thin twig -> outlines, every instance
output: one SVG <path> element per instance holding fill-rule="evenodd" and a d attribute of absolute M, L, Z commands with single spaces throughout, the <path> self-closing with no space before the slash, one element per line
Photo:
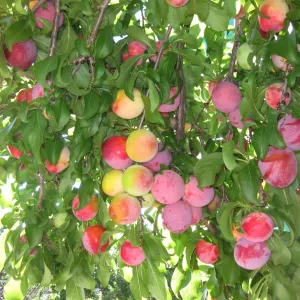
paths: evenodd
<path fill-rule="evenodd" d="M 35 13 L 38 9 L 39 8 L 45 4 L 48 0 L 39 0 L 37 4 L 32 8 L 32 12 Z"/>
<path fill-rule="evenodd" d="M 214 235 L 216 235 L 217 231 L 217 229 L 211 222 L 210 224 L 207 218 L 202 218 L 201 220 L 206 226 L 209 231 Z"/>
<path fill-rule="evenodd" d="M 56 0 L 55 5 L 55 15 L 53 28 L 51 36 L 51 40 L 49 54 L 50 57 L 54 55 L 54 51 L 55 51 L 57 35 L 59 22 L 60 8 L 60 0 Z"/>
<path fill-rule="evenodd" d="M 234 44 L 232 49 L 231 62 L 230 60 L 229 71 L 227 77 L 229 81 L 231 81 L 233 77 L 234 70 L 236 61 L 237 52 L 239 45 L 240 24 L 240 20 L 239 19 L 235 19 L 235 30 L 236 30 L 234 38 Z"/>
<path fill-rule="evenodd" d="M 97 18 L 96 23 L 88 39 L 90 45 L 94 45 L 93 44 L 95 40 L 99 29 L 102 23 L 104 18 L 105 12 L 110 2 L 110 0 L 104 0 L 102 4 L 101 5 L 101 9 Z"/>
<path fill-rule="evenodd" d="M 83 63 L 88 62 L 89 62 L 90 67 L 91 79 L 91 84 L 93 84 L 95 77 L 95 60 L 93 56 L 86 56 L 84 57 L 80 57 L 73 60 L 69 61 L 69 64 L 75 63 L 76 65 L 76 66 L 72 72 L 72 76 L 74 77 L 76 73 L 80 68 Z"/>
<path fill-rule="evenodd" d="M 39 210 L 42 210 L 43 206 L 44 190 L 44 180 L 41 174 L 39 173 L 38 175 L 40 184 L 39 195 L 38 205 L 37 206 Z"/>
<path fill-rule="evenodd" d="M 181 82 L 182 85 L 180 93 L 180 103 L 176 116 L 176 137 L 177 141 L 181 140 L 185 135 L 185 130 L 186 110 L 186 96 L 184 84 L 183 62 L 183 60 L 182 56 L 178 56 L 177 68 Z M 184 48 L 184 44 L 182 43 L 178 43 L 178 47 L 179 49 L 183 49 Z"/>
<path fill-rule="evenodd" d="M 167 41 L 170 35 L 172 30 L 172 26 L 170 25 L 168 25 L 166 33 L 164 37 L 160 48 L 158 54 L 157 59 L 154 66 L 154 71 L 157 71 L 162 57 L 163 55 L 163 51 L 164 45 Z M 140 129 L 142 127 L 144 119 L 145 119 L 145 110 L 144 110 L 139 124 L 138 129 Z M 149 97 L 150 91 L 151 90 L 148 90 L 146 96 L 147 97 Z"/>
<path fill-rule="evenodd" d="M 207 132 L 196 124 L 194 123 L 193 122 L 192 126 L 194 129 L 200 133 L 207 134 Z"/>

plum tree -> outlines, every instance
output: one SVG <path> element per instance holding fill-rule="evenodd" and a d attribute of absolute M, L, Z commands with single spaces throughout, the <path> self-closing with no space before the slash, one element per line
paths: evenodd
<path fill-rule="evenodd" d="M 145 195 L 150 192 L 151 189 L 153 185 L 153 175 L 151 171 L 145 167 L 143 166 L 137 165 L 133 165 L 125 170 L 123 177 L 123 186 L 125 191 L 129 194 L 135 196 L 141 196 Z"/>
<path fill-rule="evenodd" d="M 126 142 L 126 151 L 128 155 L 133 161 L 140 162 L 146 162 L 154 158 L 158 151 L 158 143 L 156 138 L 154 134 L 151 132 L 147 130 L 143 129 L 139 129 L 132 132 L 129 136 Z"/>
<path fill-rule="evenodd" d="M 295 179 L 297 175 L 298 171 L 298 163 L 295 155 L 292 150 L 288 148 L 284 149 L 277 149 L 273 147 L 270 147 L 266 156 L 264 159 L 258 162 L 258 165 L 264 179 L 268 183 L 278 188 L 283 188 L 289 186 Z"/>
<path fill-rule="evenodd" d="M 11 66 L 17 68 L 24 69 L 24 70 L 29 68 L 34 62 L 37 56 L 37 50 L 36 43 L 31 39 L 29 39 L 29 40 L 16 43 L 12 45 L 12 49 L 11 50 L 5 47 L 4 50 L 5 55 L 7 63 Z"/>
<path fill-rule="evenodd" d="M 211 202 L 213 200 L 214 196 L 214 189 L 210 187 L 206 187 L 202 189 L 198 189 L 198 184 L 196 179 L 193 175 L 192 177 L 191 175 L 189 183 L 185 185 L 183 200 L 190 204 L 192 206 L 197 207 L 201 207 L 205 206 Z"/>
<path fill-rule="evenodd" d="M 136 247 L 131 244 L 129 240 L 126 240 L 122 245 L 120 249 L 120 254 L 122 261 L 126 264 L 130 266 L 136 266 L 141 264 L 146 258 L 144 253 L 142 247 Z"/>
<path fill-rule="evenodd" d="M 238 107 L 242 99 L 242 95 L 239 89 L 234 83 L 226 81 L 223 81 L 218 84 L 214 89 L 212 93 L 212 101 L 215 107 L 220 111 L 225 113 L 229 113 L 234 110 Z"/>
<path fill-rule="evenodd" d="M 211 243 L 201 239 L 202 240 L 199 240 L 196 246 L 196 254 L 200 261 L 206 264 L 213 264 L 218 261 L 219 257 L 219 251 L 218 246 L 215 245 Z"/>
<path fill-rule="evenodd" d="M 299 59 L 300 31 L 299 21 L 300 1 L 272 0 L 231 1 L 199 0 L 89 1 L 53 0 L 0 1 L 0 271 L 3 279 L 13 280 L 20 286 L 22 297 L 8 297 L 9 285 L 5 285 L 4 298 L 18 300 L 37 297 L 31 294 L 39 288 L 52 293 L 46 296 L 39 292 L 39 297 L 62 298 L 80 300 L 87 298 L 128 299 L 242 299 L 296 299 L 300 293 L 299 260 L 300 247 L 299 214 L 300 175 L 298 171 L 300 156 L 299 106 L 300 84 Z"/>
<path fill-rule="evenodd" d="M 89 226 L 85 231 L 82 237 L 82 242 L 85 249 L 92 254 L 96 255 L 105 251 L 109 245 L 109 239 L 105 244 L 101 244 L 101 238 L 106 229 L 100 225 L 96 224 L 98 225 Z"/>
<path fill-rule="evenodd" d="M 77 218 L 78 219 L 82 221 L 89 221 L 93 219 L 96 215 L 98 211 L 99 208 L 97 196 L 93 195 L 90 201 L 87 205 L 80 209 L 78 209 L 78 208 L 80 204 L 80 200 L 78 195 L 76 195 L 72 202 L 72 209 L 73 213 Z"/>
<path fill-rule="evenodd" d="M 130 166 L 133 162 L 129 157 L 126 151 L 126 144 L 127 138 L 123 136 L 113 136 L 106 139 L 102 145 L 102 155 L 105 162 L 111 167 L 115 169 L 124 169 Z"/>
<path fill-rule="evenodd" d="M 242 223 L 242 228 L 245 233 L 245 237 L 248 241 L 255 242 L 263 242 L 270 238 L 272 236 L 274 228 L 274 224 L 272 218 L 266 214 L 264 213 L 259 212 L 255 212 L 248 215 L 244 219 Z"/>
<path fill-rule="evenodd" d="M 236 244 L 234 250 L 234 257 L 237 264 L 243 268 L 249 270 L 255 270 L 260 268 L 265 265 L 270 258 L 271 254 L 270 250 L 267 246 L 265 242 L 257 242 L 257 243 L 249 241 L 245 238 L 241 238 Z"/>
<path fill-rule="evenodd" d="M 178 201 L 183 197 L 185 188 L 183 178 L 175 172 L 171 170 L 166 170 L 159 174 L 155 174 L 154 181 L 152 189 L 152 193 L 155 199 L 159 202 L 163 204 L 172 204 Z"/>
<path fill-rule="evenodd" d="M 180 233 L 185 231 L 189 228 L 192 223 L 192 210 L 190 206 L 186 203 L 183 201 L 177 201 L 176 203 L 170 204 L 165 205 L 162 212 L 162 217 L 164 226 L 170 231 L 174 233 Z"/>

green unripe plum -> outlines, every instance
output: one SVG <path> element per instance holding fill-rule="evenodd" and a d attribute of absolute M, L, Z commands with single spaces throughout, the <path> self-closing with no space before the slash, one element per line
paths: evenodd
<path fill-rule="evenodd" d="M 243 43 L 239 48 L 237 52 L 237 61 L 240 67 L 246 70 L 251 70 L 251 67 L 249 63 L 248 62 L 248 57 L 252 52 L 252 50 L 249 44 L 247 43 Z"/>
<path fill-rule="evenodd" d="M 66 218 L 68 214 L 65 212 L 61 213 L 59 213 L 53 216 L 53 222 L 55 227 L 58 228 L 62 226 L 65 222 Z"/>

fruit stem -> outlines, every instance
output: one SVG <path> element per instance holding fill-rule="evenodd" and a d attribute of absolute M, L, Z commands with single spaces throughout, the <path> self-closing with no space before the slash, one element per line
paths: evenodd
<path fill-rule="evenodd" d="M 55 14 L 53 30 L 52 29 L 51 38 L 49 54 L 50 57 L 54 55 L 56 45 L 56 41 L 59 24 L 60 6 L 60 0 L 56 0 L 55 5 Z"/>
<path fill-rule="evenodd" d="M 101 9 L 97 18 L 96 23 L 88 39 L 90 45 L 94 45 L 93 44 L 95 40 L 99 29 L 103 21 L 106 10 L 110 2 L 110 0 L 104 0 L 101 6 Z"/>
<path fill-rule="evenodd" d="M 157 59 L 154 66 L 154 71 L 157 71 L 158 68 L 163 54 L 163 51 L 164 45 L 168 39 L 170 35 L 172 30 L 172 26 L 170 25 L 168 25 L 166 33 L 164 37 L 160 48 L 158 54 Z M 141 129 L 142 126 L 145 118 L 145 110 L 143 110 L 143 113 L 139 124 L 138 129 Z M 149 97 L 150 92 L 149 88 L 146 95 L 146 97 Z"/>
<path fill-rule="evenodd" d="M 227 76 L 227 80 L 232 81 L 235 65 L 237 56 L 237 52 L 239 45 L 240 24 L 240 20 L 239 19 L 235 19 L 235 30 L 236 30 L 234 38 L 234 43 L 233 45 L 231 59 L 229 67 L 229 71 Z"/>

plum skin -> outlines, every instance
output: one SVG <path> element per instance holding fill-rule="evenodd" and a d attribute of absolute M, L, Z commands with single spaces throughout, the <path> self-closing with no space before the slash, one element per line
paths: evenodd
<path fill-rule="evenodd" d="M 97 197 L 94 194 L 92 197 L 90 201 L 86 206 L 81 209 L 78 210 L 76 209 L 80 204 L 79 196 L 77 195 L 76 195 L 72 202 L 72 209 L 73 213 L 76 217 L 78 219 L 82 221 L 88 221 L 93 219 L 96 215 L 98 211 L 99 206 Z"/>
<path fill-rule="evenodd" d="M 255 270 L 260 268 L 267 263 L 271 255 L 271 252 L 267 246 L 265 242 L 258 242 L 256 243 L 249 241 L 244 237 L 239 240 L 235 246 L 234 251 L 234 258 L 237 264 L 243 268 L 249 270 Z"/>
<path fill-rule="evenodd" d="M 122 245 L 120 250 L 120 254 L 122 261 L 126 264 L 130 266 L 136 266 L 141 264 L 146 258 L 144 253 L 142 247 L 136 247 L 131 244 L 129 240 L 126 240 Z"/>
<path fill-rule="evenodd" d="M 12 67 L 20 68 L 21 69 L 25 70 L 29 68 L 34 62 L 37 56 L 37 50 L 36 43 L 31 39 L 29 39 L 29 40 L 21 42 L 16 43 L 12 45 L 12 51 L 9 51 L 5 46 L 4 51 L 7 63 Z"/>
<path fill-rule="evenodd" d="M 300 119 L 293 118 L 291 115 L 288 115 L 284 117 L 278 122 L 278 129 L 284 140 L 288 148 L 293 149 L 291 150 L 296 151 L 300 150 Z"/>
<path fill-rule="evenodd" d="M 250 214 L 245 217 L 242 223 L 242 228 L 245 233 L 245 238 L 250 241 L 253 242 L 261 242 L 265 241 L 271 237 L 273 233 L 274 228 L 274 224 L 272 218 L 266 214 L 264 213 L 259 212 L 255 212 Z"/>
<path fill-rule="evenodd" d="M 295 179 L 297 175 L 298 171 L 298 162 L 294 153 L 291 149 L 287 148 L 283 149 L 278 149 L 270 146 L 268 152 L 265 158 L 258 162 L 258 165 L 263 177 L 266 182 L 277 188 L 283 188 L 289 186 Z"/>
<path fill-rule="evenodd" d="M 100 243 L 101 237 L 106 230 L 105 228 L 100 225 L 92 225 L 94 226 L 89 226 L 84 233 L 82 238 L 82 242 L 85 249 L 92 254 L 98 254 L 104 252 L 109 245 L 109 240 L 103 245 L 100 246 Z"/>
<path fill-rule="evenodd" d="M 192 210 L 190 206 L 186 203 L 183 201 L 177 201 L 176 203 L 170 204 L 165 205 L 162 212 L 162 217 L 164 226 L 170 231 L 174 233 L 180 233 L 186 231 L 192 224 Z"/>
<path fill-rule="evenodd" d="M 196 254 L 200 261 L 207 264 L 213 264 L 218 261 L 219 257 L 219 251 L 218 246 L 201 239 L 202 240 L 199 240 L 196 246 Z"/>

